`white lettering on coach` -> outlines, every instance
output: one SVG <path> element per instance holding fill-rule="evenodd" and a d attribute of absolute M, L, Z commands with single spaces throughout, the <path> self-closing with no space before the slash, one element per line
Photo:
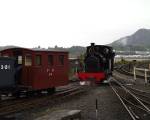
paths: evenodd
<path fill-rule="evenodd" d="M 10 68 L 10 65 L 0 65 L 0 69 L 3 70 L 10 70 L 11 66 Z"/>

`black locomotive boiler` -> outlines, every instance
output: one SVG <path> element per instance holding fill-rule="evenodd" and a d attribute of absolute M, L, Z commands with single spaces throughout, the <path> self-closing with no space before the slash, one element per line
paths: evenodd
<path fill-rule="evenodd" d="M 79 72 L 78 74 L 78 78 L 82 81 L 86 81 L 91 78 L 94 78 L 96 83 L 99 83 L 108 78 L 108 76 L 112 75 L 114 59 L 115 54 L 112 47 L 103 45 L 96 45 L 93 43 L 91 43 L 91 46 L 88 46 L 86 52 L 84 60 L 84 72 Z"/>

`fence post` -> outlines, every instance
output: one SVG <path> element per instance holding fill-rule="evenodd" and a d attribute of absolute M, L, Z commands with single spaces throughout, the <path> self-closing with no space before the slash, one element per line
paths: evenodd
<path fill-rule="evenodd" d="M 134 66 L 134 79 L 136 82 L 136 68 Z"/>
<path fill-rule="evenodd" d="M 147 70 L 145 68 L 145 83 L 148 83 L 147 78 Z"/>

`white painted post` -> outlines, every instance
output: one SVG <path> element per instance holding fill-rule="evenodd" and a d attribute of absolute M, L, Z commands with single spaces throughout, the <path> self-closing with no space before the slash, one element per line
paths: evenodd
<path fill-rule="evenodd" d="M 148 83 L 147 78 L 147 70 L 145 68 L 145 83 Z"/>
<path fill-rule="evenodd" d="M 96 99 L 96 120 L 98 120 L 98 99 Z"/>
<path fill-rule="evenodd" d="M 136 82 L 136 68 L 134 66 L 134 79 Z"/>
<path fill-rule="evenodd" d="M 149 69 L 139 68 L 134 67 L 134 79 L 136 82 L 136 70 L 143 71 L 144 71 L 145 83 L 146 85 L 148 82 L 148 77 L 147 79 L 148 75 L 147 77 L 147 72 L 150 71 Z"/>
<path fill-rule="evenodd" d="M 109 69 L 111 72 L 111 59 L 109 59 Z"/>
<path fill-rule="evenodd" d="M 75 61 L 75 64 L 76 68 L 75 69 L 77 75 L 78 72 L 78 63 L 79 65 L 78 61 Z"/>

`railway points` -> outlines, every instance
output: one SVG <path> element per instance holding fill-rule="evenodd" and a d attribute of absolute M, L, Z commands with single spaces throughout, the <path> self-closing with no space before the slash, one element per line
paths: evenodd
<path fill-rule="evenodd" d="M 110 83 L 110 85 L 115 93 L 122 103 L 123 105 L 126 109 L 130 115 L 133 120 L 139 120 L 137 119 L 144 120 L 149 120 L 150 118 L 150 109 L 148 105 L 150 105 L 147 101 L 146 103 L 144 98 L 138 98 L 140 97 L 138 95 L 142 96 L 139 93 L 138 94 L 136 89 L 136 93 L 135 94 L 135 89 L 133 89 L 132 90 L 127 87 L 126 86 L 115 79 L 113 79 Z M 113 85 L 114 82 L 117 85 Z M 138 92 L 142 92 L 140 91 L 138 91 Z M 147 97 L 149 96 L 144 96 Z M 134 90 L 134 92 L 132 91 Z"/>

